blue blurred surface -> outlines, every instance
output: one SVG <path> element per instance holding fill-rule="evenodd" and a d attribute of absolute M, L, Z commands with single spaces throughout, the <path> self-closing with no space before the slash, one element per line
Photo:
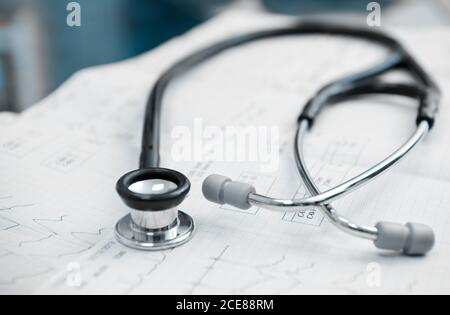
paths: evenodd
<path fill-rule="evenodd" d="M 203 10 L 214 3 L 232 3 L 228 0 L 179 0 L 79 0 L 82 10 L 82 28 L 69 28 L 65 23 L 65 7 L 69 1 L 41 0 L 36 3 L 45 23 L 45 32 L 49 37 L 48 50 L 50 54 L 52 79 L 49 89 L 53 89 L 66 79 L 69 75 L 78 69 L 93 65 L 112 62 L 133 56 L 148 50 L 202 22 L 206 17 Z M 285 0 L 264 0 L 264 4 L 272 11 L 295 14 L 354 9 L 364 11 L 368 1 L 354 0 L 345 0 L 337 1 L 333 0 L 311 1 Z"/>
<path fill-rule="evenodd" d="M 112 62 L 130 57 L 148 50 L 176 35 L 182 33 L 201 22 L 202 18 L 184 12 L 178 7 L 166 1 L 160 0 L 79 0 L 82 10 L 82 26 L 73 28 L 66 26 L 66 9 L 67 1 L 41 0 L 36 5 L 44 23 L 44 33 L 47 41 L 46 50 L 49 54 L 51 77 L 50 90 L 56 87 L 75 71 L 85 67 Z"/>
<path fill-rule="evenodd" d="M 5 87 L 4 66 L 2 62 L 0 62 L 0 91 L 3 91 L 4 87 Z"/>
<path fill-rule="evenodd" d="M 271 11 L 286 14 L 303 14 L 324 13 L 328 13 L 332 12 L 335 13 L 343 11 L 352 11 L 365 12 L 367 4 L 372 1 L 366 0 L 318 0 L 314 1 L 284 0 L 262 0 L 267 9 Z M 383 6 L 388 5 L 394 2 L 396 0 L 376 0 Z"/>
<path fill-rule="evenodd" d="M 2 96 L 6 94 L 5 87 L 6 89 L 5 82 L 5 72 L 3 63 L 0 60 L 0 101 L 2 98 Z"/>
<path fill-rule="evenodd" d="M 42 64 L 42 75 L 37 79 L 45 85 L 41 97 L 51 92 L 75 72 L 86 67 L 118 61 L 131 57 L 149 50 L 175 36 L 180 34 L 201 23 L 213 15 L 220 8 L 232 3 L 232 0 L 77 0 L 81 6 L 82 26 L 73 28 L 66 25 L 67 14 L 66 7 L 71 0 L 0 0 L 0 31 L 2 27 L 1 22 L 6 20 L 21 8 L 28 7 L 39 22 L 38 33 L 43 45 L 34 49 L 19 49 L 22 60 L 30 56 L 43 56 L 35 63 Z M 366 7 L 370 0 L 261 0 L 266 9 L 273 12 L 295 15 L 326 13 L 356 12 L 367 14 Z M 0 101 L 3 94 L 2 89 L 4 78 L 0 72 Z M 377 0 L 384 6 L 396 2 L 393 0 Z M 19 96 L 27 92 L 27 87 L 21 86 L 22 90 L 15 91 Z M 23 105 L 29 107 L 31 101 Z"/>

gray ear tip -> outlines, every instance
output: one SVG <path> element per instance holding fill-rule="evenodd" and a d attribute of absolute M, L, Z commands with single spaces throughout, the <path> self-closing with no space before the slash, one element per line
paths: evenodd
<path fill-rule="evenodd" d="M 435 235 L 432 228 L 426 225 L 417 223 L 407 223 L 406 226 L 409 231 L 409 236 L 406 244 L 404 248 L 404 252 L 406 255 L 417 256 L 422 256 L 427 254 L 434 247 L 435 243 Z"/>
<path fill-rule="evenodd" d="M 204 181 L 202 185 L 202 192 L 205 198 L 210 201 L 216 203 L 220 204 L 224 204 L 223 195 L 223 190 L 226 183 L 231 181 L 231 179 L 227 177 L 220 175 L 216 174 L 212 174 L 207 177 Z"/>
<path fill-rule="evenodd" d="M 255 188 L 250 184 L 232 181 L 230 178 L 220 175 L 209 175 L 204 181 L 202 187 L 202 191 L 205 198 L 211 202 L 223 205 L 224 204 L 228 204 L 237 208 L 242 209 L 249 209 L 251 206 L 248 201 L 248 195 L 251 193 L 255 193 Z"/>
<path fill-rule="evenodd" d="M 414 256 L 421 256 L 425 255 L 434 247 L 435 241 L 435 236 L 433 231 L 430 227 L 423 224 L 413 223 L 409 223 L 405 225 L 387 222 L 381 222 L 376 225 L 378 232 L 378 238 L 375 242 L 376 247 L 389 250 L 402 251 L 405 255 Z"/>

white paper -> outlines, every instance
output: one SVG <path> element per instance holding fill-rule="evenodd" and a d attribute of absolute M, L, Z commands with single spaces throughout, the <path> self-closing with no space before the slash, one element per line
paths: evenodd
<path fill-rule="evenodd" d="M 151 52 L 122 63 L 85 70 L 75 75 L 53 94 L 33 108 L 1 127 L 0 142 L 0 293 L 135 293 L 206 294 L 241 293 L 245 294 L 308 293 L 449 293 L 450 237 L 446 231 L 449 222 L 450 178 L 448 134 L 449 118 L 447 92 L 450 88 L 448 53 L 450 46 L 450 30 L 394 31 L 434 76 L 444 92 L 442 111 L 433 132 L 399 167 L 367 187 L 334 204 L 342 213 L 360 223 L 373 224 L 383 220 L 426 223 L 434 227 L 437 237 L 436 248 L 425 258 L 412 258 L 380 252 L 369 242 L 351 237 L 335 229 L 320 213 L 292 215 L 257 209 L 243 211 L 209 203 L 201 196 L 201 182 L 208 174 L 217 173 L 253 182 L 260 193 L 286 198 L 305 195 L 305 191 L 296 172 L 291 150 L 296 118 L 306 100 L 323 84 L 383 59 L 385 51 L 363 42 L 325 37 L 286 38 L 257 43 L 227 52 L 194 70 L 172 84 L 167 93 L 163 112 L 162 165 L 182 171 L 192 181 L 192 190 L 181 209 L 193 216 L 197 225 L 196 236 L 187 244 L 171 251 L 148 253 L 128 250 L 113 239 L 113 226 L 128 211 L 115 192 L 115 183 L 122 174 L 137 167 L 144 108 L 150 88 L 161 72 L 186 54 L 232 34 L 288 23 L 284 18 L 233 12 L 223 15 Z M 416 111 L 413 102 L 371 99 L 339 105 L 326 110 L 306 142 L 307 161 L 322 189 L 338 183 L 380 160 L 406 140 L 413 131 Z M 191 127 L 200 117 L 203 124 L 212 126 L 245 125 L 279 127 L 283 147 L 279 167 L 275 172 L 261 172 L 261 164 L 253 162 L 174 162 L 171 154 L 173 129 L 178 126 Z"/>

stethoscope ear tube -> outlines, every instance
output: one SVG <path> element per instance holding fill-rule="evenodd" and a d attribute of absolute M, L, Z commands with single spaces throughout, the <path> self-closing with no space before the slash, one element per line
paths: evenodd
<path fill-rule="evenodd" d="M 427 121 L 430 127 L 430 129 L 434 127 L 435 120 L 438 112 L 439 112 L 439 108 L 441 100 L 441 97 L 439 93 L 430 93 L 432 94 L 427 94 L 423 99 L 421 103 L 421 105 L 419 109 L 419 113 L 417 119 L 417 124 L 418 124 L 422 121 Z"/>
<path fill-rule="evenodd" d="M 366 227 L 355 224 L 340 215 L 329 203 L 368 183 L 398 162 L 421 141 L 430 128 L 427 120 L 421 120 L 415 133 L 408 142 L 387 158 L 367 171 L 323 193 L 319 191 L 308 171 L 300 150 L 305 132 L 309 128 L 310 118 L 305 118 L 299 120 L 299 129 L 295 143 L 295 157 L 301 176 L 312 196 L 299 200 L 290 200 L 276 199 L 256 194 L 254 187 L 248 184 L 236 182 L 224 176 L 218 175 L 211 175 L 205 179 L 202 190 L 206 200 L 220 204 L 229 204 L 242 209 L 248 209 L 251 205 L 278 211 L 298 211 L 303 208 L 311 207 L 321 210 L 339 229 L 356 236 L 373 240 L 376 247 L 381 249 L 399 251 L 411 256 L 424 255 L 433 248 L 435 240 L 433 230 L 426 225 L 414 223 L 403 224 L 381 222 L 374 227 Z M 323 95 L 318 95 L 307 104 L 315 104 L 314 110 L 309 109 L 316 117 L 326 105 L 365 95 L 376 95 L 381 94 L 405 96 L 417 100 L 420 108 L 427 94 L 418 86 L 403 84 L 389 84 L 375 81 L 343 86 L 335 90 L 330 84 L 330 91 L 322 90 Z M 329 93 L 332 89 L 336 93 Z"/>
<path fill-rule="evenodd" d="M 354 84 L 348 84 L 335 89 L 336 93 L 329 93 L 312 99 L 309 103 L 316 105 L 314 119 L 325 105 L 364 95 L 379 94 L 398 95 L 416 99 L 419 104 L 417 123 L 418 127 L 415 135 L 405 145 L 392 155 L 395 159 L 386 164 L 386 169 L 392 166 L 407 154 L 412 148 L 418 144 L 433 125 L 439 102 L 439 93 L 431 89 L 425 90 L 420 85 L 398 84 L 389 84 L 374 80 L 370 82 L 361 82 Z M 397 251 L 409 256 L 424 256 L 435 246 L 435 236 L 433 230 L 427 225 L 415 223 L 402 224 L 387 222 L 380 222 L 374 228 L 361 226 L 353 223 L 339 215 L 335 209 L 328 203 L 322 203 L 320 208 L 338 228 L 348 233 L 368 239 L 373 238 L 374 244 L 378 249 Z M 295 156 L 299 171 L 309 192 L 316 197 L 322 195 L 308 171 L 301 149 L 304 137 L 304 131 L 311 121 L 306 118 L 302 120 L 300 115 L 299 127 L 295 144 Z M 367 170 L 367 177 L 362 174 L 355 177 L 350 186 L 354 189 L 381 174 Z M 435 96 L 436 105 L 430 105 L 429 98 Z"/>
<path fill-rule="evenodd" d="M 356 225 L 338 214 L 329 203 L 362 186 L 388 169 L 406 155 L 428 132 L 433 127 L 440 101 L 440 93 L 436 84 L 396 39 L 368 28 L 357 28 L 338 24 L 334 25 L 310 22 L 301 22 L 288 27 L 258 31 L 233 37 L 200 50 L 180 60 L 161 75 L 155 84 L 148 100 L 145 116 L 140 165 L 146 175 L 156 172 L 159 166 L 160 117 L 164 92 L 171 81 L 188 70 L 225 51 L 248 43 L 266 39 L 297 35 L 334 35 L 352 37 L 377 43 L 389 49 L 390 54 L 384 62 L 326 85 L 308 102 L 298 120 L 298 130 L 296 141 L 296 162 L 301 175 L 312 196 L 302 199 L 287 200 L 271 198 L 256 194 L 255 188 L 250 185 L 233 181 L 226 177 L 214 175 L 207 178 L 203 186 L 203 194 L 208 200 L 220 204 L 229 204 L 242 209 L 248 209 L 251 205 L 284 211 L 296 211 L 305 207 L 313 207 L 322 210 L 338 228 L 357 236 L 375 241 L 376 246 L 380 248 L 400 250 L 407 254 L 423 254 L 430 250 L 434 243 L 434 236 L 431 230 L 416 224 L 408 224 L 404 226 L 381 223 L 376 227 L 367 227 Z M 312 127 L 318 115 L 325 106 L 350 98 L 369 94 L 388 94 L 401 95 L 414 98 L 419 101 L 416 132 L 401 148 L 370 169 L 356 177 L 321 194 L 308 172 L 301 152 L 298 148 L 305 132 Z M 157 194 L 137 194 L 130 189 L 125 179 L 140 177 L 139 170 L 126 175 L 118 185 L 118 191 L 125 203 L 134 209 L 134 218 L 127 217 L 120 221 L 116 230 L 119 240 L 135 248 L 166 248 L 180 245 L 191 237 L 194 227 L 192 219 L 183 213 L 175 221 L 175 210 L 163 208 L 177 205 L 187 195 L 187 190 L 180 189 L 163 195 Z M 382 75 L 392 70 L 404 70 L 415 80 L 416 85 L 396 84 L 387 84 L 379 81 Z M 160 218 L 164 224 L 157 224 L 153 214 Z M 178 235 L 172 231 L 173 225 L 180 228 Z M 154 170 L 146 173 L 149 168 Z"/>
<path fill-rule="evenodd" d="M 298 119 L 298 123 L 304 120 L 308 121 L 309 126 L 312 127 L 317 117 L 326 106 L 340 102 L 347 99 L 374 94 L 378 94 L 397 95 L 417 99 L 419 104 L 416 123 L 419 124 L 423 121 L 427 121 L 431 130 L 434 125 L 434 121 L 439 110 L 440 98 L 440 94 L 432 90 L 427 90 L 418 85 L 385 83 L 375 80 L 345 84 L 336 83 L 322 90 L 308 101 Z"/>

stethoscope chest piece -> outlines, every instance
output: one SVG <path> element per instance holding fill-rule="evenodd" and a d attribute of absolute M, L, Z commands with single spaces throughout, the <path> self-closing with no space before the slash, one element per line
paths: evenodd
<path fill-rule="evenodd" d="M 155 230 L 143 228 L 134 223 L 131 214 L 126 216 L 119 221 L 116 226 L 115 233 L 116 239 L 122 244 L 128 247 L 141 250 L 161 250 L 173 248 L 183 244 L 190 240 L 193 235 L 194 229 L 194 223 L 192 217 L 183 212 L 179 211 L 177 220 L 169 227 Z"/>
<path fill-rule="evenodd" d="M 124 245 L 135 249 L 152 251 L 173 248 L 182 245 L 191 239 L 195 230 L 195 226 L 192 217 L 176 208 L 185 198 L 190 189 L 189 180 L 182 174 L 173 170 L 158 168 L 150 168 L 133 171 L 123 176 L 117 183 L 117 190 L 125 204 L 131 208 L 131 212 L 117 223 L 115 230 L 116 239 Z"/>

